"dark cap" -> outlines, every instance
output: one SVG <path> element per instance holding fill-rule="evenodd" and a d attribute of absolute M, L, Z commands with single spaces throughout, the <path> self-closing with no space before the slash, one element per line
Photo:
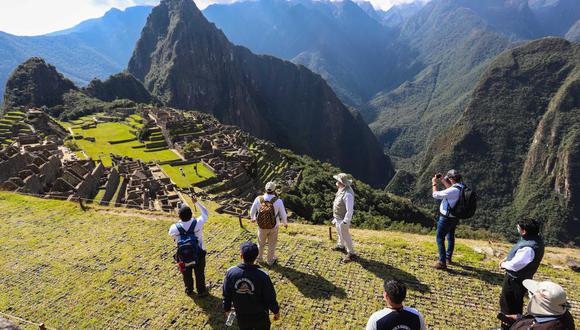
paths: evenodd
<path fill-rule="evenodd" d="M 192 212 L 190 207 L 186 205 L 183 205 L 179 210 L 179 216 L 181 220 L 185 221 L 189 221 L 192 217 Z"/>
<path fill-rule="evenodd" d="M 241 244 L 240 248 L 242 256 L 245 262 L 253 263 L 257 257 L 259 253 L 258 246 L 254 243 L 250 242 L 246 242 Z"/>

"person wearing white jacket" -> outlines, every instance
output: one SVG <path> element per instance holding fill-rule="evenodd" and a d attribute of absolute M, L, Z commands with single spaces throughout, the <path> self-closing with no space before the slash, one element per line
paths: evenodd
<path fill-rule="evenodd" d="M 346 252 L 347 254 L 343 260 L 344 263 L 356 260 L 357 256 L 354 249 L 354 245 L 349 230 L 354 210 L 354 192 L 352 188 L 352 180 L 348 178 L 348 175 L 344 173 L 340 173 L 333 176 L 336 181 L 337 190 L 333 204 L 333 218 L 332 222 L 336 227 L 338 236 L 337 245 L 333 250 L 337 251 Z"/>
<path fill-rule="evenodd" d="M 282 200 L 277 197 L 275 192 L 276 188 L 276 184 L 273 182 L 268 182 L 265 187 L 266 192 L 255 199 L 250 211 L 250 216 L 252 221 L 256 221 L 261 207 L 264 202 L 270 202 L 274 200 L 273 204 L 275 221 L 276 222 L 273 228 L 269 229 L 258 227 L 258 244 L 259 252 L 256 263 L 262 263 L 265 248 L 268 247 L 267 262 L 270 267 L 277 262 L 277 258 L 275 255 L 275 250 L 278 238 L 278 228 L 281 222 L 287 229 L 288 224 L 287 219 L 287 214 Z"/>

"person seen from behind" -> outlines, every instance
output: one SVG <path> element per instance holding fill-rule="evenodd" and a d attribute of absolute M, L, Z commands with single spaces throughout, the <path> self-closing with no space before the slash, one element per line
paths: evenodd
<path fill-rule="evenodd" d="M 195 282 L 197 292 L 200 297 L 208 296 L 208 291 L 205 282 L 205 278 L 206 250 L 203 241 L 202 233 L 203 227 L 207 220 L 209 215 L 207 210 L 192 194 L 191 198 L 193 202 L 201 211 L 201 216 L 198 218 L 194 218 L 190 207 L 186 205 L 182 205 L 179 209 L 179 215 L 180 221 L 169 228 L 169 235 L 173 237 L 177 244 L 177 252 L 174 257 L 179 266 L 179 268 L 182 273 L 185 286 L 185 292 L 188 296 L 193 294 L 193 272 L 195 275 Z"/>
<path fill-rule="evenodd" d="M 527 330 L 531 329 L 540 330 L 572 330 L 576 329 L 573 317 L 570 312 L 571 307 L 567 300 L 566 294 L 563 288 L 558 284 L 548 281 L 540 282 L 528 279 L 523 281 L 523 285 L 528 291 L 530 298 L 527 308 L 527 315 L 507 315 L 507 319 L 511 319 L 515 322 L 510 328 L 510 330 Z"/>
<path fill-rule="evenodd" d="M 257 257 L 257 263 L 262 263 L 265 249 L 268 248 L 267 259 L 268 266 L 272 266 L 278 261 L 275 255 L 275 251 L 278 239 L 278 228 L 281 223 L 287 228 L 288 224 L 287 219 L 287 215 L 283 201 L 276 195 L 276 184 L 273 182 L 268 182 L 265 187 L 265 193 L 257 197 L 254 201 L 250 211 L 250 216 L 252 221 L 256 221 L 258 225 L 258 234 L 257 232 L 259 253 Z"/>
<path fill-rule="evenodd" d="M 397 280 L 385 280 L 383 298 L 387 307 L 372 314 L 367 323 L 366 330 L 425 330 L 426 326 L 422 314 L 413 308 L 404 306 L 403 301 L 405 300 L 407 291 L 405 284 Z"/>
<path fill-rule="evenodd" d="M 274 314 L 274 320 L 280 319 L 280 309 L 276 297 L 276 293 L 272 282 L 267 272 L 261 269 L 260 266 L 255 264 L 259 251 L 258 246 L 251 242 L 245 242 L 240 246 L 241 263 L 228 269 L 223 282 L 223 308 L 227 318 L 232 309 L 232 304 L 235 309 L 236 317 L 238 325 L 241 330 L 259 330 L 270 329 L 271 322 L 269 316 L 269 310 Z"/>

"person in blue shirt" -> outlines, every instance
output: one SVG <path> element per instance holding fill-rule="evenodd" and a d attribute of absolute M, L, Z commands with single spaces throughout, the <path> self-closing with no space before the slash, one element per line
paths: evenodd
<path fill-rule="evenodd" d="M 432 197 L 441 201 L 439 211 L 436 234 L 436 239 L 438 248 L 439 258 L 438 262 L 434 265 L 434 269 L 447 270 L 447 264 L 452 264 L 452 257 L 454 249 L 455 237 L 455 232 L 458 220 L 453 214 L 453 209 L 457 203 L 461 195 L 461 190 L 465 187 L 462 181 L 462 175 L 457 171 L 451 168 L 444 177 L 439 174 L 432 177 Z M 438 179 L 446 189 L 439 191 L 437 183 Z M 445 238 L 447 238 L 447 250 L 445 250 Z"/>
<path fill-rule="evenodd" d="M 276 297 L 276 293 L 272 282 L 267 272 L 261 269 L 255 262 L 259 252 L 258 247 L 255 243 L 248 242 L 241 244 L 241 258 L 243 262 L 236 266 L 231 267 L 226 274 L 223 285 L 223 307 L 227 317 L 233 305 L 235 309 L 238 325 L 240 329 L 270 329 L 270 325 L 269 310 L 274 314 L 274 320 L 278 320 L 280 316 L 280 309 Z"/>

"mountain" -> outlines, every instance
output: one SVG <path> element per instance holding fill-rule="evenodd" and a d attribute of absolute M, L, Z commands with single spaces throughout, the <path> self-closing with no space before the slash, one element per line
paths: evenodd
<path fill-rule="evenodd" d="M 152 12 L 144 28 L 128 67 L 129 72 L 145 83 L 145 87 L 162 101 L 171 106 L 184 109 L 195 109 L 215 115 L 220 121 L 236 125 L 258 137 L 269 139 L 282 147 L 332 163 L 374 186 L 382 186 L 393 176 L 393 168 L 369 128 L 358 114 L 349 112 L 322 78 L 303 67 L 269 56 L 258 56 L 243 47 L 233 45 L 215 25 L 208 22 L 192 1 L 184 0 L 164 0 Z"/>
<path fill-rule="evenodd" d="M 427 203 L 430 178 L 436 173 L 451 168 L 456 168 L 463 172 L 466 179 L 474 185 L 479 194 L 480 208 L 476 217 L 466 222 L 481 227 L 489 227 L 503 233 L 506 227 L 511 229 L 518 218 L 529 216 L 542 220 L 546 237 L 549 242 L 580 243 L 580 45 L 558 38 L 544 38 L 502 53 L 488 67 L 469 98 L 469 104 L 459 120 L 430 144 L 417 179 L 411 187 L 411 195 Z M 402 177 L 400 182 L 409 188 L 409 181 Z M 395 192 L 397 185 L 389 187 Z"/>
<path fill-rule="evenodd" d="M 376 93 L 386 88 L 395 87 L 417 72 L 413 58 L 407 56 L 409 52 L 405 44 L 397 43 L 395 30 L 381 23 L 382 17 L 367 3 L 357 4 L 349 0 L 337 2 L 324 1 L 282 0 L 259 0 L 241 2 L 230 4 L 214 4 L 204 10 L 204 15 L 218 26 L 233 43 L 245 46 L 256 53 L 273 55 L 305 66 L 322 76 L 331 86 L 344 103 L 354 106 L 359 106 L 363 104 Z"/>
<path fill-rule="evenodd" d="M 7 82 L 3 101 L 5 109 L 22 106 L 39 107 L 45 106 L 52 107 L 63 103 L 63 95 L 69 91 L 77 89 L 73 82 L 70 81 L 57 71 L 55 67 L 47 63 L 42 59 L 37 57 L 33 57 L 17 67 L 11 75 Z"/>
<path fill-rule="evenodd" d="M 126 72 L 122 72 L 111 76 L 104 81 L 94 78 L 84 90 L 89 96 L 108 102 L 118 99 L 125 99 L 140 103 L 150 104 L 156 102 L 155 98 L 150 94 L 140 81 L 130 74 Z"/>
<path fill-rule="evenodd" d="M 542 27 L 543 23 L 528 5 L 526 0 L 507 1 L 503 0 L 476 1 L 454 0 L 434 0 L 427 4 L 416 14 L 410 18 L 401 26 L 399 42 L 407 44 L 417 55 L 416 61 L 422 65 L 419 73 L 394 89 L 387 89 L 375 95 L 361 111 L 369 125 L 399 167 L 411 171 L 418 171 L 426 148 L 434 138 L 452 125 L 465 109 L 471 91 L 490 62 L 501 52 L 518 44 L 525 40 L 545 35 Z M 574 5 L 568 4 L 571 11 Z"/>
<path fill-rule="evenodd" d="M 94 77 L 103 79 L 114 73 L 121 71 L 125 68 L 146 19 L 152 7 L 148 6 L 137 6 L 121 11 L 117 9 L 111 9 L 103 17 L 86 21 L 70 29 L 56 32 L 47 35 L 30 37 L 26 36 L 17 36 L 0 32 L 0 94 L 3 94 L 5 84 L 10 73 L 21 63 L 31 57 L 37 56 L 45 59 L 54 66 L 68 78 L 80 85 L 87 85 Z"/>

